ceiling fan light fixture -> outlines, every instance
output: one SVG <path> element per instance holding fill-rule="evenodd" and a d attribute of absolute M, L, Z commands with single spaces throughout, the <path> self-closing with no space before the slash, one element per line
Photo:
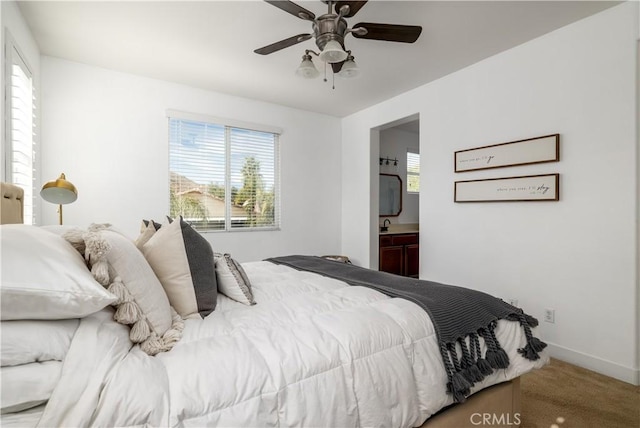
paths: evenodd
<path fill-rule="evenodd" d="M 359 76 L 361 71 L 360 69 L 354 60 L 354 57 L 351 55 L 349 55 L 343 65 L 338 75 L 343 78 L 354 78 Z"/>
<path fill-rule="evenodd" d="M 312 32 L 295 35 L 290 37 L 254 50 L 256 54 L 267 55 L 303 42 L 312 38 L 320 52 L 307 49 L 300 65 L 294 73 L 303 78 L 310 79 L 318 77 L 320 73 L 313 63 L 310 53 L 316 56 L 324 63 L 324 82 L 327 82 L 327 69 L 331 70 L 332 88 L 335 89 L 335 75 L 344 78 L 356 78 L 361 72 L 352 55 L 345 45 L 345 37 L 349 34 L 358 39 L 364 39 L 405 43 L 415 43 L 422 32 L 422 27 L 414 25 L 402 25 L 382 23 L 360 22 L 350 27 L 346 18 L 352 18 L 369 1 L 352 1 L 322 0 L 327 6 L 327 13 L 317 17 L 314 13 L 292 1 L 270 0 L 263 0 L 267 3 L 291 15 L 311 23 Z"/>
<path fill-rule="evenodd" d="M 302 61 L 296 71 L 296 75 L 308 79 L 312 79 L 318 77 L 320 73 L 315 66 L 310 55 L 306 54 L 302 56 Z"/>
<path fill-rule="evenodd" d="M 335 40 L 331 40 L 327 42 L 319 56 L 322 61 L 330 63 L 336 63 L 344 61 L 348 55 L 343 49 L 339 42 Z"/>

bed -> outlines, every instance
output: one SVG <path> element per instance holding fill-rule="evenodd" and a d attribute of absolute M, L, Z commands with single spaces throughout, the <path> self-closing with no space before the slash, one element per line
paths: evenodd
<path fill-rule="evenodd" d="M 193 275 L 200 250 L 186 239 L 191 231 L 179 221 L 162 225 L 147 221 L 138 239 L 126 238 L 105 224 L 80 233 L 67 228 L 2 225 L 3 263 L 2 338 L 2 426 L 358 426 L 413 427 L 477 426 L 484 414 L 496 414 L 503 425 L 513 426 L 519 423 L 519 376 L 548 362 L 547 352 L 540 350 L 535 360 L 522 357 L 527 340 L 520 323 L 505 319 L 495 321 L 495 337 L 508 356 L 509 364 L 474 382 L 460 405 L 446 388 L 448 375 L 433 322 L 427 312 L 410 300 L 390 297 L 368 287 L 352 286 L 338 279 L 266 261 L 237 264 L 229 255 L 215 254 L 216 294 L 205 296 L 212 286 L 205 275 Z M 30 295 L 28 306 L 21 302 L 22 296 L 7 294 L 9 286 L 33 275 L 59 288 L 63 278 L 77 277 L 76 283 L 93 281 L 90 292 L 82 288 L 71 296 L 65 288 L 55 296 Z M 145 296 L 134 284 L 150 268 L 169 296 Z M 192 275 L 189 292 L 170 290 L 164 282 L 175 280 L 174 266 L 184 262 Z M 2 223 L 21 223 L 19 198 L 14 210 L 2 208 Z M 113 254 L 118 245 L 134 248 L 128 253 Z M 481 340 L 481 356 L 487 356 L 487 344 Z M 164 312 L 155 310 L 169 300 Z M 175 248 L 188 249 L 178 257 Z M 149 268 L 140 268 L 146 258 Z"/>

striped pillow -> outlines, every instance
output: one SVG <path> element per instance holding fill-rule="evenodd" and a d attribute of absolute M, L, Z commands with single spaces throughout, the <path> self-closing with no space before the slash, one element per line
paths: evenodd
<path fill-rule="evenodd" d="M 216 274 L 219 292 L 236 301 L 247 305 L 251 305 L 255 304 L 251 287 L 250 281 L 241 265 L 236 261 L 232 259 L 230 254 L 226 254 L 214 253 Z"/>
<path fill-rule="evenodd" d="M 217 298 L 217 287 L 212 247 L 208 241 L 181 218 L 162 226 L 141 248 L 142 252 L 163 286 L 171 304 L 183 318 L 205 317 L 215 310 Z"/>

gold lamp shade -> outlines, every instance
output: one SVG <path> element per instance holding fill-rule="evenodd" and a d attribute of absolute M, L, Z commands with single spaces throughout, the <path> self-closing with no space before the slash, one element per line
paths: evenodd
<path fill-rule="evenodd" d="M 58 179 L 50 181 L 44 184 L 41 190 L 40 194 L 43 199 L 51 203 L 59 204 L 59 222 L 62 226 L 62 205 L 71 203 L 77 200 L 78 193 L 76 187 L 71 182 L 67 181 L 64 173 L 62 173 Z"/>

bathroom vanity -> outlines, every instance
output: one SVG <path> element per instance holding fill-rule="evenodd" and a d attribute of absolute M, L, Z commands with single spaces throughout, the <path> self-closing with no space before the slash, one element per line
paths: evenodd
<path fill-rule="evenodd" d="M 419 273 L 419 234 L 417 229 L 413 230 L 409 228 L 405 229 L 401 228 L 397 230 L 391 229 L 385 232 L 381 232 L 379 236 L 379 270 L 399 275 L 417 278 Z"/>

